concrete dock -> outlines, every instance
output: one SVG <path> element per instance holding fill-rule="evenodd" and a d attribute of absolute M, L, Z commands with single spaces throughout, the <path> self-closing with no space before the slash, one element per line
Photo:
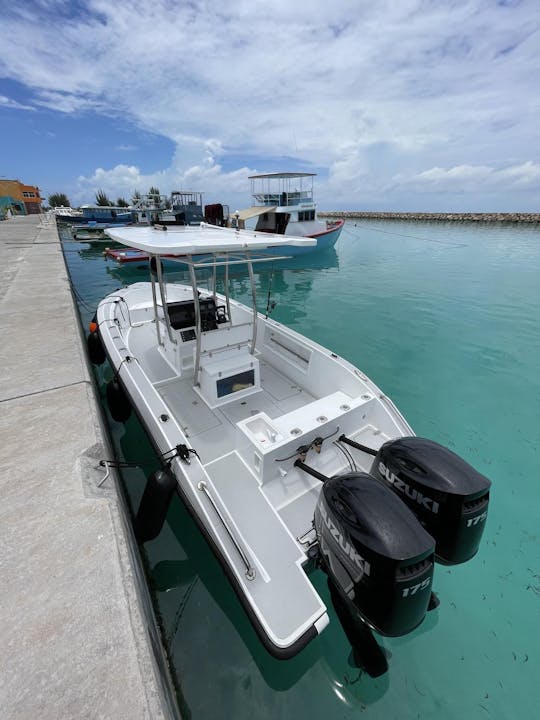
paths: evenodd
<path fill-rule="evenodd" d="M 144 583 L 139 581 L 140 567 L 114 476 L 109 477 L 101 488 L 96 487 L 103 474 L 98 461 L 110 456 L 90 375 L 55 222 L 42 225 L 37 215 L 0 221 L 0 480 L 1 488 L 0 521 L 2 544 L 0 559 L 0 716 L 3 720 L 35 718 L 57 720 L 80 718 L 171 718 L 176 710 Z"/>

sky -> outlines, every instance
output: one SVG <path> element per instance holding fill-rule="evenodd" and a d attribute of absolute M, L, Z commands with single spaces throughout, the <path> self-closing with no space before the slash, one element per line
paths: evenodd
<path fill-rule="evenodd" d="M 219 0 L 115 0 L 33 0 L 23 3 L 0 0 L 0 176 L 40 186 L 42 197 L 63 191 L 74 206 L 93 202 L 99 189 L 115 200 L 157 186 L 164 195 L 176 190 L 203 191 L 205 203 L 222 202 L 235 209 L 251 205 L 249 174 L 300 171 L 317 173 L 314 190 L 320 210 L 459 211 L 540 211 L 540 0 Z"/>

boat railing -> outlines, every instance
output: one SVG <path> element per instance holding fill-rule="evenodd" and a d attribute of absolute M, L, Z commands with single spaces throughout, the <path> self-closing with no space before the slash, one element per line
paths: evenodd
<path fill-rule="evenodd" d="M 313 203 L 313 193 L 310 191 L 295 191 L 293 192 L 271 193 L 254 193 L 253 196 L 258 204 L 266 206 L 293 206 L 306 203 Z"/>
<path fill-rule="evenodd" d="M 181 191 L 172 191 L 169 200 L 171 207 L 176 208 L 195 207 L 202 208 L 203 202 L 203 192 Z"/>
<path fill-rule="evenodd" d="M 241 546 L 235 535 L 229 526 L 223 514 L 209 491 L 207 483 L 201 480 L 198 484 L 198 489 L 205 494 L 222 524 L 222 525 L 238 553 L 241 558 L 245 568 L 245 575 L 248 580 L 253 580 L 256 574 L 255 569 L 250 563 L 247 554 Z"/>
<path fill-rule="evenodd" d="M 133 210 L 137 211 L 152 210 L 164 210 L 171 206 L 168 196 L 156 194 L 147 194 L 136 198 L 133 203 Z"/>

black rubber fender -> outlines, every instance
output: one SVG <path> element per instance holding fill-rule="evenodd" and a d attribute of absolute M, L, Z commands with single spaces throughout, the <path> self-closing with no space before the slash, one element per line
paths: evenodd
<path fill-rule="evenodd" d="M 168 470 L 160 469 L 151 474 L 147 481 L 134 523 L 135 534 L 138 542 L 143 543 L 156 538 L 159 534 L 164 524 L 169 506 L 177 484 L 174 474 Z"/>
<path fill-rule="evenodd" d="M 132 410 L 130 401 L 125 391 L 120 382 L 116 377 L 107 384 L 106 393 L 107 401 L 110 413 L 114 420 L 118 422 L 126 422 L 130 416 Z"/>
<path fill-rule="evenodd" d="M 90 361 L 95 365 L 100 365 L 104 363 L 106 356 L 104 346 L 98 331 L 94 331 L 89 334 L 87 338 L 87 348 Z"/>

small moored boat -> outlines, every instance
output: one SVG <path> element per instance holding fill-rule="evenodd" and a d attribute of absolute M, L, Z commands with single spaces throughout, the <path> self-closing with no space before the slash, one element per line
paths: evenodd
<path fill-rule="evenodd" d="M 432 590 L 435 562 L 454 564 L 467 561 L 477 553 L 487 514 L 490 482 L 450 450 L 417 436 L 390 399 L 360 370 L 335 353 L 257 311 L 253 263 L 277 259 L 267 251 L 282 253 L 285 247 L 310 247 L 314 239 L 204 226 L 162 229 L 121 227 L 110 231 L 112 239 L 150 255 L 150 282 L 139 282 L 110 294 L 100 304 L 88 345 L 98 363 L 103 349 L 115 373 L 107 391 L 112 417 L 121 421 L 134 408 L 164 463 L 159 483 L 176 488 L 216 554 L 266 648 L 277 658 L 291 658 L 328 626 L 330 613 L 309 577 L 314 563 L 326 572 L 333 606 L 353 647 L 357 664 L 375 677 L 387 670 L 386 658 L 371 632 L 400 637 L 416 628 L 438 601 Z M 228 267 L 245 264 L 253 293 L 251 309 L 229 297 Z M 174 255 L 189 267 L 190 284 L 165 283 L 160 256 Z M 214 288 L 205 291 L 196 283 L 199 268 L 214 268 Z M 141 529 L 142 505 L 138 515 L 140 541 L 155 537 L 164 518 L 150 531 Z M 217 293 L 218 267 L 224 290 Z"/>
<path fill-rule="evenodd" d="M 247 221 L 256 219 L 255 231 L 268 232 L 287 236 L 315 238 L 316 242 L 315 246 L 291 246 L 288 250 L 288 254 L 295 255 L 331 247 L 337 242 L 344 224 L 344 220 L 322 222 L 317 217 L 313 188 L 314 173 L 287 172 L 262 174 L 250 176 L 252 196 L 256 204 L 234 214 L 233 219 L 243 229 Z"/>
<path fill-rule="evenodd" d="M 112 227 L 122 227 L 131 223 L 117 223 L 95 222 L 93 221 L 86 224 L 79 224 L 71 225 L 71 232 L 74 238 L 78 240 L 91 240 L 106 239 L 108 229 Z"/>
<path fill-rule="evenodd" d="M 81 205 L 82 218 L 75 222 L 90 224 L 103 223 L 109 225 L 121 225 L 133 222 L 133 215 L 131 209 L 126 207 L 119 206 Z"/>

